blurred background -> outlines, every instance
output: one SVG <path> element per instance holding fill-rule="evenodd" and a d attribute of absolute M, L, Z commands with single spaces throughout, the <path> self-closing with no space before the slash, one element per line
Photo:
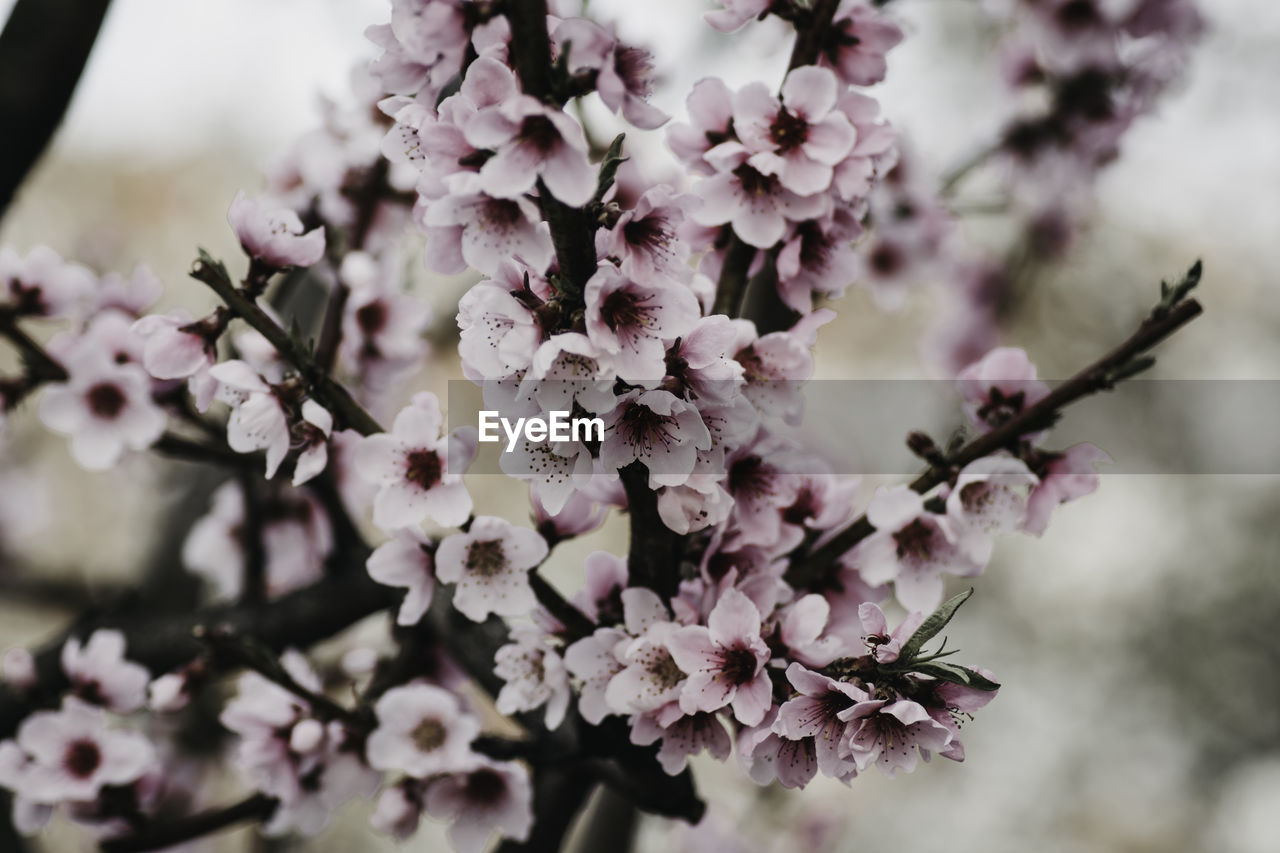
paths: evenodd
<path fill-rule="evenodd" d="M 1044 537 L 1002 540 L 973 600 L 949 630 L 964 660 L 993 669 L 1005 687 L 965 731 L 967 762 L 936 761 L 901 779 L 869 773 L 846 788 L 820 779 L 802 794 L 756 788 L 732 764 L 696 763 L 701 790 L 713 805 L 707 823 L 695 833 L 652 819 L 641 824 L 641 849 L 931 851 L 1218 851 L 1262 853 L 1279 849 L 1273 822 L 1280 805 L 1280 557 L 1280 481 L 1270 476 L 1109 475 L 1096 495 L 1061 508 Z M 262 187 L 261 171 L 296 137 L 317 125 L 320 97 L 346 98 L 350 68 L 374 54 L 361 31 L 389 16 L 383 0 L 116 0 L 57 140 L 0 224 L 0 243 L 23 251 L 40 242 L 104 272 L 146 261 L 169 287 L 167 302 L 203 308 L 210 300 L 186 274 L 197 245 L 227 258 L 239 255 L 224 214 L 236 190 Z M 1128 134 L 1121 159 L 1103 172 L 1087 228 L 1063 262 L 1035 274 L 1002 320 L 1002 343 L 1025 347 L 1045 378 L 1062 378 L 1124 337 L 1155 299 L 1157 282 L 1204 258 L 1206 315 L 1160 350 L 1155 379 L 1280 379 L 1280 252 L 1280 6 L 1268 0 L 1206 0 L 1199 5 L 1210 25 L 1183 83 Z M 171 555 L 182 533 L 154 522 L 181 500 L 201 507 L 210 482 L 193 490 L 190 471 L 139 459 L 101 476 L 84 473 L 69 460 L 63 439 L 46 437 L 28 407 L 9 424 L 0 452 L 0 647 L 37 643 L 60 630 L 81 606 Z M 941 173 L 990 139 L 1006 108 L 989 49 L 996 35 L 974 1 L 895 0 L 909 38 L 889 56 L 889 81 L 874 90 L 890 120 L 907 133 L 927 167 Z M 592 11 L 618 20 L 622 37 L 652 47 L 665 77 L 654 102 L 680 119 L 689 84 L 713 70 L 731 84 L 780 78 L 789 45 L 783 29 L 756 25 L 730 39 L 703 26 L 688 0 L 591 0 Z M 818 375 L 824 378 L 924 378 L 932 375 L 918 345 L 939 308 L 925 288 L 887 317 L 855 287 L 819 339 Z M 1133 435 L 1184 437 L 1190 454 L 1229 413 L 1191 409 L 1133 419 Z M 366 827 L 367 807 L 353 803 L 322 838 L 270 849 L 381 849 Z M 613 522 L 595 536 L 557 551 L 552 577 L 567 591 L 576 588 L 584 554 L 599 547 L 624 552 L 623 527 Z M 475 484 L 478 505 L 517 520 L 527 512 L 521 497 L 488 478 Z M 457 289 L 423 275 L 419 286 L 445 321 L 453 315 Z M 83 833 L 57 826 L 35 844 L 49 850 L 90 849 Z M 421 388 L 461 375 L 446 346 L 440 346 Z M 243 850 L 264 844 L 244 830 L 212 841 L 207 849 Z M 435 849 L 440 832 L 429 826 L 405 849 Z M 350 634 L 379 643 L 386 626 L 373 620 Z M 990 238 L 991 222 L 965 222 L 977 243 Z M 660 132 L 639 145 L 657 157 Z M 46 577 L 50 588 L 7 580 Z"/>

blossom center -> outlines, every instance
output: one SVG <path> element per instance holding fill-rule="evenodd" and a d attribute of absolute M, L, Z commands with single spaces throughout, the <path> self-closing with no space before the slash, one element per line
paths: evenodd
<path fill-rule="evenodd" d="M 743 164 L 734 170 L 733 174 L 737 177 L 744 192 L 747 196 L 762 196 L 775 194 L 778 187 L 778 180 L 773 176 L 765 175 L 747 164 Z"/>
<path fill-rule="evenodd" d="M 645 318 L 643 309 L 639 304 L 639 299 L 633 294 L 619 290 L 615 290 L 607 295 L 601 305 L 600 311 L 602 319 L 611 331 L 617 331 L 619 327 L 629 328 L 644 325 Z"/>
<path fill-rule="evenodd" d="M 671 239 L 666 220 L 660 216 L 648 216 L 641 218 L 633 219 L 623 227 L 623 236 L 629 245 L 656 253 L 666 250 Z"/>
<path fill-rule="evenodd" d="M 675 662 L 671 655 L 667 653 L 658 656 L 653 660 L 648 668 L 649 673 L 657 684 L 664 690 L 675 686 L 686 676 Z"/>
<path fill-rule="evenodd" d="M 491 769 L 483 768 L 468 774 L 465 793 L 468 799 L 477 802 L 495 802 L 506 792 L 506 782 L 501 775 Z"/>
<path fill-rule="evenodd" d="M 441 465 L 439 455 L 433 451 L 427 450 L 415 450 L 408 455 L 405 478 L 425 491 L 430 489 L 441 480 Z"/>
<path fill-rule="evenodd" d="M 778 112 L 770 128 L 771 137 L 775 145 L 781 150 L 785 151 L 794 149 L 807 141 L 809 130 L 809 124 L 805 119 L 792 113 L 783 106 Z"/>
<path fill-rule="evenodd" d="M 1080 30 L 1100 23 L 1099 12 L 1093 0 L 1071 0 L 1059 8 L 1055 16 L 1059 24 L 1066 30 Z"/>
<path fill-rule="evenodd" d="M 560 140 L 560 135 L 550 118 L 544 115 L 534 115 L 523 118 L 519 134 L 520 141 L 529 145 L 540 153 L 545 154 L 549 153 Z"/>
<path fill-rule="evenodd" d="M 123 409 L 127 401 L 124 394 L 116 384 L 104 382 L 93 386 L 88 390 L 86 397 L 90 410 L 98 417 L 109 420 L 117 417 Z"/>
<path fill-rule="evenodd" d="M 659 414 L 646 406 L 633 404 L 627 407 L 617 423 L 617 432 L 632 448 L 642 448 L 646 453 L 655 445 L 660 444 L 666 446 L 673 442 L 670 431 L 675 425 L 674 418 Z"/>
<path fill-rule="evenodd" d="M 517 202 L 507 199 L 491 199 L 485 199 L 481 213 L 481 219 L 484 225 L 505 228 L 515 225 L 522 217 L 522 212 Z"/>
<path fill-rule="evenodd" d="M 473 542 L 468 550 L 466 565 L 468 570 L 484 576 L 490 576 L 500 571 L 506 566 L 507 562 L 501 541 L 493 541 Z"/>
<path fill-rule="evenodd" d="M 756 656 L 751 650 L 744 648 L 734 648 L 725 652 L 722 670 L 725 677 L 729 682 L 739 685 L 744 684 L 752 680 L 756 674 L 757 664 Z"/>
<path fill-rule="evenodd" d="M 386 306 L 380 301 L 373 301 L 359 308 L 355 313 L 355 318 L 360 329 L 367 336 L 372 336 L 383 328 L 387 319 L 387 313 Z"/>
<path fill-rule="evenodd" d="M 893 537 L 897 545 L 897 554 L 900 559 L 908 557 L 916 559 L 927 559 L 931 554 L 931 543 L 933 536 L 933 530 L 919 519 L 915 519 L 901 529 L 894 533 Z"/>
<path fill-rule="evenodd" d="M 64 755 L 64 764 L 67 770 L 74 776 L 81 779 L 89 778 L 97 769 L 101 765 L 102 757 L 100 749 L 94 741 L 87 739 L 80 739 L 69 744 Z"/>
<path fill-rule="evenodd" d="M 445 743 L 447 731 L 445 727 L 439 720 L 432 718 L 425 718 L 415 727 L 411 734 L 411 738 L 416 748 L 422 752 L 431 752 L 440 748 Z"/>

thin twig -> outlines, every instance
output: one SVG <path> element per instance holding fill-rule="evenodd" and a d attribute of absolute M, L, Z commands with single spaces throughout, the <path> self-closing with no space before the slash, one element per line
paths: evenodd
<path fill-rule="evenodd" d="M 351 395 L 348 391 L 317 364 L 302 343 L 297 341 L 263 310 L 249 294 L 236 287 L 223 265 L 202 251 L 191 272 L 192 277 L 208 285 L 236 315 L 264 336 L 284 359 L 295 368 L 318 400 L 333 412 L 342 424 L 365 436 L 384 431 L 379 424 Z"/>
<path fill-rule="evenodd" d="M 142 853 L 170 848 L 179 844 L 219 832 L 243 822 L 252 821 L 256 822 L 268 820 L 279 803 L 275 799 L 259 793 L 231 805 L 202 812 L 183 818 L 163 823 L 155 823 L 132 835 L 103 840 L 99 847 L 101 853 Z"/>
<path fill-rule="evenodd" d="M 953 471 L 999 450 L 1015 446 L 1023 436 L 1051 426 L 1061 409 L 1082 398 L 1113 387 L 1124 376 L 1116 376 L 1140 356 L 1161 342 L 1202 313 L 1202 306 L 1194 299 L 1182 300 L 1173 305 L 1164 302 L 1151 312 L 1134 333 L 1120 345 L 1051 391 L 1046 397 L 994 429 L 975 438 L 947 457 L 948 467 L 932 466 L 910 483 L 910 488 L 920 494 L 925 494 L 949 479 Z M 794 560 L 785 579 L 796 588 L 808 587 L 825 576 L 841 557 L 875 530 L 864 513 L 843 531 L 802 559 Z M 1199 277 L 1199 263 L 1187 277 Z"/>

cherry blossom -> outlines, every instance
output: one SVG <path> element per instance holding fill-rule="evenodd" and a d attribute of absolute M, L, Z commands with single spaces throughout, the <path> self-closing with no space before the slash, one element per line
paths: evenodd
<path fill-rule="evenodd" d="M 399 770 L 418 779 L 463 768 L 472 760 L 470 746 L 480 728 L 477 720 L 462 710 L 456 696 L 441 688 L 424 684 L 413 684 L 393 688 L 378 699 L 375 708 L 378 724 L 367 740 L 365 752 L 370 765 L 379 770 Z"/>
<path fill-rule="evenodd" d="M 20 316 L 58 318 L 73 315 L 89 297 L 95 285 L 94 276 L 89 270 L 77 264 L 69 263 L 47 246 L 35 246 L 23 257 L 9 247 L 0 247 L 0 308 Z"/>
<path fill-rule="evenodd" d="M 788 680 L 799 694 L 783 704 L 779 710 L 774 728 L 777 733 L 790 740 L 813 738 L 818 769 L 825 775 L 835 778 L 846 777 L 854 768 L 839 754 L 847 725 L 839 714 L 870 698 L 865 691 L 848 682 L 839 681 L 809 670 L 798 663 L 791 663 L 786 672 Z"/>
<path fill-rule="evenodd" d="M 903 32 L 892 20 L 862 0 L 841 0 L 832 22 L 833 33 L 825 40 L 821 58 L 823 63 L 833 68 L 845 83 L 858 86 L 870 86 L 883 80 L 887 69 L 885 54 L 903 40 Z"/>
<path fill-rule="evenodd" d="M 689 332 L 700 315 L 697 301 L 689 290 L 677 282 L 655 279 L 646 284 L 631 280 L 606 263 L 587 283 L 584 295 L 586 307 L 586 333 L 591 342 L 606 354 L 620 377 L 633 382 L 654 382 L 665 374 L 665 344 Z"/>
<path fill-rule="evenodd" d="M 470 769 L 444 776 L 428 785 L 424 799 L 425 809 L 431 817 L 450 821 L 448 839 L 458 853 L 481 853 L 494 831 L 504 838 L 522 841 L 527 838 L 533 823 L 532 791 L 528 772 L 519 764 L 478 758 Z"/>
<path fill-rule="evenodd" d="M 61 650 L 61 662 L 63 670 L 72 684 L 72 692 L 83 701 L 102 706 L 118 713 L 132 713 L 143 706 L 150 676 L 146 668 L 125 659 L 126 639 L 120 631 L 100 629 L 91 634 L 85 643 L 74 637 L 68 639 Z"/>
<path fill-rule="evenodd" d="M 282 269 L 313 266 L 324 256 L 325 236 L 323 227 L 306 232 L 301 221 L 295 212 L 286 208 L 271 209 L 239 191 L 234 199 L 228 212 L 228 220 L 247 255 L 271 269 Z"/>
<path fill-rule="evenodd" d="M 154 444 L 164 432 L 167 421 L 165 414 L 152 402 L 150 380 L 141 367 L 135 364 L 118 364 L 82 358 L 68 366 L 72 376 L 67 382 L 51 384 L 42 397 L 39 410 L 42 422 L 51 429 L 71 437 L 71 454 L 79 464 L 89 470 L 105 470 L 115 465 L 127 449 L 142 450 Z"/>
<path fill-rule="evenodd" d="M 942 601 L 943 573 L 971 576 L 982 572 L 989 546 L 984 537 L 976 542 L 970 537 L 962 544 L 950 518 L 926 511 L 922 497 L 904 486 L 878 490 L 868 507 L 866 516 L 877 531 L 861 542 L 851 558 L 866 582 L 873 585 L 893 581 L 897 600 L 910 610 L 929 612 Z M 978 547 L 978 554 L 971 553 L 966 547 Z"/>
<path fill-rule="evenodd" d="M 541 179 L 550 193 L 564 203 L 579 207 L 589 201 L 595 190 L 595 173 L 586 158 L 586 144 L 581 127 L 562 111 L 549 109 L 531 96 L 519 96 L 488 110 L 481 111 L 465 124 L 464 134 L 468 142 L 477 148 L 495 150 L 495 155 L 486 161 L 479 173 L 478 188 L 487 194 L 499 198 L 516 198 L 532 190 L 537 180 Z"/>
<path fill-rule="evenodd" d="M 953 736 L 949 729 L 932 719 L 924 707 L 912 700 L 900 699 L 891 702 L 883 699 L 868 699 L 838 712 L 837 716 L 848 723 L 839 754 L 852 758 L 860 771 L 874 765 L 891 777 L 899 770 L 910 772 L 916 767 L 917 754 L 927 760 L 930 754 L 945 749 Z"/>
<path fill-rule="evenodd" d="M 459 430 L 451 435 L 441 436 L 442 416 L 437 398 L 427 391 L 414 395 L 412 402 L 397 415 L 391 432 L 366 437 L 356 448 L 354 462 L 359 476 L 380 487 L 374 502 L 373 522 L 386 531 L 417 525 L 427 518 L 446 526 L 461 525 L 471 513 L 472 501 L 460 477 L 474 453 L 474 431 Z"/>
<path fill-rule="evenodd" d="M 421 619 L 430 605 L 435 584 L 431 543 L 421 532 L 413 528 L 404 528 L 396 532 L 391 539 L 374 550 L 367 562 L 367 569 L 371 577 L 379 583 L 405 588 L 406 593 L 398 611 L 397 623 L 401 625 L 414 625 Z"/>
<path fill-rule="evenodd" d="M 527 574 L 542 562 L 549 550 L 545 540 L 534 531 L 515 526 L 498 517 L 477 516 L 466 532 L 451 535 L 442 540 L 436 554 L 436 574 L 440 581 L 458 584 L 452 601 L 458 610 L 475 621 L 483 621 L 491 612 L 504 616 L 522 615 L 532 609 L 536 602 Z"/>
<path fill-rule="evenodd" d="M 105 711 L 68 696 L 57 711 L 39 711 L 26 718 L 18 729 L 16 743 L 28 760 L 18 773 L 11 788 L 29 800 L 50 805 L 70 801 L 93 801 L 105 786 L 125 785 L 140 778 L 156 759 L 154 746 L 140 733 L 124 729 L 108 728 Z M 0 779 L 0 784 L 10 787 L 7 780 Z"/>
<path fill-rule="evenodd" d="M 732 589 L 724 594 L 711 612 L 706 628 L 699 625 L 680 628 L 670 638 L 669 647 L 676 664 L 689 675 L 680 695 L 680 708 L 687 713 L 714 711 L 731 704 L 735 717 L 745 725 L 756 725 L 762 720 L 771 703 L 770 679 L 763 668 L 770 654 L 760 634 L 761 618 L 755 604 L 742 592 Z"/>
<path fill-rule="evenodd" d="M 571 696 L 568 674 L 563 660 L 541 629 L 534 626 L 519 626 L 512 631 L 513 642 L 499 648 L 496 653 L 494 673 L 506 681 L 496 697 L 496 706 L 500 713 L 509 714 L 534 710 L 546 704 L 545 721 L 548 729 L 556 729 L 564 719 Z"/>
<path fill-rule="evenodd" d="M 650 486 L 679 485 L 687 481 L 694 468 L 698 450 L 711 448 L 710 435 L 696 409 L 668 392 L 655 390 L 632 392 L 620 399 L 617 408 L 604 416 L 605 438 L 600 450 L 600 460 L 611 469 L 621 468 L 635 461 L 643 462 L 648 469 Z"/>
<path fill-rule="evenodd" d="M 802 196 L 821 192 L 830 186 L 834 167 L 851 151 L 856 138 L 856 132 L 846 116 L 836 108 L 839 86 L 834 74 L 830 70 L 806 65 L 789 73 L 783 85 L 780 100 L 771 95 L 763 83 L 752 83 L 737 92 L 734 99 L 734 129 L 743 144 L 752 154 L 747 161 L 750 167 L 765 175 L 776 175 L 784 188 Z"/>
<path fill-rule="evenodd" d="M 1023 528 L 1026 532 L 1041 536 L 1047 527 L 1049 518 L 1054 508 L 1058 505 L 1093 493 L 1098 487 L 1098 476 L 1093 468 L 1096 463 L 1111 463 L 1111 457 L 1105 452 L 1091 444 L 1081 443 L 1050 459 L 1038 483 L 1027 498 Z"/>

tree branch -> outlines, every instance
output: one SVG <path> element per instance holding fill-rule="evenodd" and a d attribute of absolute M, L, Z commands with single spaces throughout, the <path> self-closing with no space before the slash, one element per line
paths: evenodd
<path fill-rule="evenodd" d="M 1197 262 L 1178 287 L 1166 293 L 1165 299 L 1152 311 L 1131 336 L 1114 349 L 1050 392 L 1046 397 L 996 428 L 973 439 L 947 457 L 948 467 L 932 466 L 909 484 L 912 490 L 923 495 L 948 480 L 954 471 L 973 461 L 1005 448 L 1015 447 L 1024 435 L 1046 429 L 1055 422 L 1061 409 L 1082 398 L 1113 387 L 1130 374 L 1125 371 L 1134 367 L 1142 370 L 1150 364 L 1137 364 L 1138 358 L 1201 314 L 1202 306 L 1194 299 L 1182 300 L 1185 293 L 1199 281 L 1201 264 Z M 843 531 L 787 569 L 786 580 L 795 588 L 805 588 L 824 577 L 843 555 L 875 530 L 864 513 Z"/>
<path fill-rule="evenodd" d="M 302 343 L 297 341 L 261 308 L 253 297 L 235 286 L 223 265 L 201 250 L 200 256 L 193 266 L 191 276 L 209 286 L 224 302 L 231 311 L 264 336 L 284 359 L 296 369 L 317 399 L 334 413 L 342 424 L 365 436 L 384 431 L 378 423 L 350 394 L 343 385 L 337 382 L 315 361 Z"/>
<path fill-rule="evenodd" d="M 268 820 L 278 805 L 275 799 L 262 794 L 255 794 L 237 803 L 224 807 L 210 810 L 169 822 L 153 824 L 135 834 L 101 841 L 99 848 L 102 853 L 145 853 L 149 851 L 161 850 L 230 828 L 239 822 Z"/>
<path fill-rule="evenodd" d="M 0 218 L 6 212 L 18 189 L 47 146 L 61 122 L 101 28 L 111 0 L 17 0 L 0 37 L 0 125 L 6 129 L 0 136 Z"/>

